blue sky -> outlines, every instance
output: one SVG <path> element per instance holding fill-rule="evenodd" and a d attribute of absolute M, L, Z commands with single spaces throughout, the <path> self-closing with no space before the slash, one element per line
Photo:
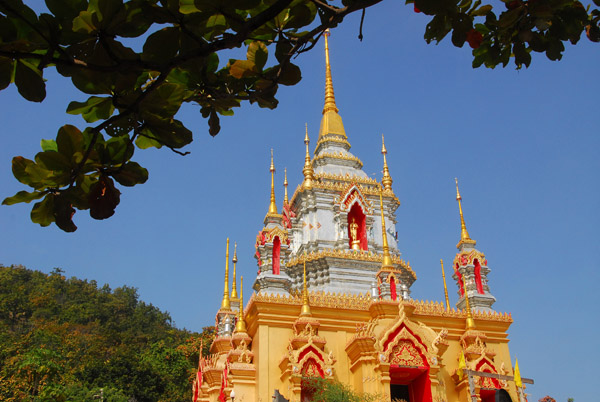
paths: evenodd
<path fill-rule="evenodd" d="M 428 18 L 397 2 L 388 1 L 367 10 L 362 43 L 358 41 L 359 14 L 332 31 L 330 42 L 335 97 L 354 153 L 362 159 L 366 174 L 381 179 L 381 133 L 385 134 L 394 191 L 402 203 L 397 212 L 399 248 L 419 277 L 411 291 L 415 299 L 444 300 L 439 260 L 451 261 L 461 233 L 453 177 L 459 178 L 467 227 L 479 250 L 486 254 L 491 269 L 489 283 L 497 311 L 512 313 L 514 321 L 509 330 L 511 355 L 518 358 L 522 375 L 536 380 L 528 390 L 532 402 L 548 394 L 559 400 L 591 401 L 596 397 L 595 364 L 600 357 L 596 336 L 600 328 L 597 293 L 599 277 L 600 176 L 597 73 L 600 66 L 598 46 L 583 38 L 577 46 L 568 45 L 562 62 L 549 62 L 543 55 L 535 54 L 530 69 L 472 69 L 470 48 L 456 49 L 447 41 L 437 46 L 424 44 L 423 33 Z M 283 168 L 287 167 L 291 193 L 302 179 L 304 125 L 306 121 L 314 149 L 324 96 L 324 48 L 321 44 L 296 60 L 304 75 L 299 85 L 279 89 L 280 106 L 272 112 L 247 104 L 232 117 L 223 118 L 221 134 L 211 139 L 206 122 L 194 107 L 181 108 L 180 117 L 196 136 L 185 158 L 164 150 L 139 151 L 134 158 L 151 171 L 147 184 L 124 190 L 115 216 L 105 221 L 93 221 L 85 211 L 76 213 L 77 233 L 65 234 L 54 226 L 43 228 L 29 221 L 30 204 L 0 207 L 0 264 L 19 264 L 46 272 L 60 266 L 68 276 L 91 279 L 114 286 L 136 286 L 142 299 L 170 312 L 177 326 L 197 330 L 212 324 L 222 296 L 226 237 L 238 242 L 238 272 L 245 277 L 245 295 L 248 300 L 257 267 L 253 255 L 255 235 L 260 230 L 269 203 L 269 149 L 274 148 L 278 207 L 282 202 Z M 0 92 L 1 128 L 4 141 L 0 151 L 1 199 L 23 189 L 10 173 L 10 159 L 18 154 L 33 159 L 41 138 L 54 138 L 59 127 L 67 123 L 85 127 L 82 119 L 64 113 L 69 102 L 86 98 L 71 89 L 68 81 L 48 71 L 48 97 L 41 105 L 23 101 L 14 87 Z M 456 287 L 449 282 L 451 304 L 457 301 Z"/>

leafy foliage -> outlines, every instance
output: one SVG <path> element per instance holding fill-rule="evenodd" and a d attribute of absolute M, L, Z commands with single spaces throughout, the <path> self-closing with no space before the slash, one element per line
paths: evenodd
<path fill-rule="evenodd" d="M 378 400 L 377 395 L 365 393 L 357 393 L 349 386 L 336 380 L 328 380 L 318 377 L 304 377 L 302 380 L 302 385 L 303 389 L 307 390 L 312 396 L 311 400 L 322 402 L 369 402 Z"/>
<path fill-rule="evenodd" d="M 199 346 L 202 340 L 209 346 L 214 332 L 212 327 L 206 327 L 201 335 L 173 328 L 169 315 L 139 300 L 135 288 L 123 287 L 112 290 L 106 285 L 99 288 L 95 281 L 85 281 L 74 278 L 66 279 L 58 269 L 49 275 L 19 267 L 0 267 L 0 401 L 88 401 L 102 393 L 105 401 L 124 402 L 134 398 L 138 401 L 183 401 L 189 399 L 189 388 L 197 366 Z"/>
<path fill-rule="evenodd" d="M 542 398 L 537 402 L 555 402 L 557 401 L 553 398 L 549 396 L 546 396 Z"/>
<path fill-rule="evenodd" d="M 66 113 L 80 115 L 90 125 L 82 129 L 69 125 L 59 128 L 55 140 L 41 140 L 42 150 L 32 160 L 19 156 L 13 158 L 12 168 L 15 178 L 30 188 L 4 200 L 5 205 L 34 201 L 30 219 L 44 227 L 54 223 L 64 231 L 74 232 L 77 228 L 72 218 L 77 210 L 88 210 L 93 219 L 106 219 L 113 215 L 120 201 L 121 190 L 117 186 L 128 187 L 146 182 L 149 172 L 132 159 L 136 149 L 165 147 L 184 156 L 181 150 L 193 140 L 192 132 L 175 116 L 183 103 L 197 104 L 201 115 L 207 119 L 209 134 L 215 136 L 220 130 L 220 116 L 231 116 L 244 100 L 270 110 L 277 106 L 278 85 L 294 85 L 301 80 L 301 70 L 289 60 L 313 47 L 326 29 L 335 27 L 349 14 L 370 7 L 380 0 L 45 0 L 49 13 L 37 13 L 20 0 L 0 0 L 0 91 L 13 82 L 24 99 L 40 103 L 46 96 L 44 74 L 45 68 L 54 67 L 88 98 L 70 102 Z M 512 57 L 518 69 L 531 64 L 531 52 L 543 52 L 551 60 L 560 60 L 566 42 L 577 43 L 583 31 L 591 41 L 600 42 L 600 10 L 586 8 L 577 0 L 500 0 L 507 10 L 499 11 L 479 0 L 407 0 L 416 10 L 432 17 L 425 30 L 425 40 L 439 42 L 451 33 L 451 43 L 460 48 L 467 42 L 473 49 L 473 67 L 506 65 Z M 220 60 L 219 54 L 242 46 L 246 51 L 245 59 Z M 136 38 L 140 48 L 136 50 L 128 45 Z"/>

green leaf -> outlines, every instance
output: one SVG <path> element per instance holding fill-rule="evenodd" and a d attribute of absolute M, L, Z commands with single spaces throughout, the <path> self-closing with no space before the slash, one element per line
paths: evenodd
<path fill-rule="evenodd" d="M 40 102 L 44 100 L 46 95 L 45 83 L 42 77 L 42 72 L 35 67 L 35 66 L 24 60 L 18 60 L 16 64 L 15 77 L 15 83 L 18 89 L 18 92 L 26 99 L 33 102 Z"/>
<path fill-rule="evenodd" d="M 247 60 L 253 62 L 259 72 L 262 70 L 266 63 L 268 58 L 268 51 L 266 46 L 263 42 L 257 41 L 253 41 L 248 47 L 247 54 Z"/>
<path fill-rule="evenodd" d="M 42 139 L 41 142 L 41 146 L 42 150 L 47 151 L 52 150 L 57 151 L 58 149 L 57 144 L 55 140 L 51 140 Z"/>
<path fill-rule="evenodd" d="M 54 215 L 54 194 L 46 194 L 44 200 L 35 204 L 31 212 L 31 218 L 32 222 L 37 223 L 44 227 L 49 226 L 55 220 Z"/>
<path fill-rule="evenodd" d="M 13 62 L 10 58 L 0 57 L 0 90 L 5 89 L 11 83 L 13 70 L 14 69 Z"/>
<path fill-rule="evenodd" d="M 471 12 L 470 15 L 475 16 L 484 16 L 493 9 L 493 6 L 491 5 L 483 5 L 478 9 Z"/>
<path fill-rule="evenodd" d="M 137 184 L 142 184 L 146 182 L 148 178 L 148 171 L 135 162 L 128 162 L 116 173 L 112 175 L 115 180 L 120 184 L 124 186 L 133 186 Z"/>
<path fill-rule="evenodd" d="M 53 212 L 55 224 L 62 230 L 66 232 L 72 232 L 76 231 L 77 227 L 72 220 L 72 218 L 75 213 L 75 211 L 67 194 L 60 192 L 62 193 L 57 194 L 54 199 Z"/>
<path fill-rule="evenodd" d="M 59 129 L 56 140 L 57 144 L 57 150 L 70 161 L 74 160 L 75 154 L 83 150 L 83 136 L 81 132 L 77 127 L 70 125 L 64 125 Z"/>
<path fill-rule="evenodd" d="M 166 118 L 170 118 L 176 114 L 182 104 L 185 93 L 185 87 L 175 83 L 164 83 L 147 95 L 140 104 L 140 109 L 144 115 L 150 114 Z"/>
<path fill-rule="evenodd" d="M 36 189 L 44 188 L 46 179 L 50 176 L 51 172 L 41 167 L 32 161 L 21 156 L 13 157 L 12 164 L 12 169 L 14 177 L 19 181 Z"/>
<path fill-rule="evenodd" d="M 69 104 L 67 108 L 67 113 L 72 114 L 81 114 L 88 124 L 100 120 L 106 120 L 113 114 L 114 108 L 111 97 L 100 97 L 92 96 L 85 102 L 78 102 L 74 101 Z"/>
<path fill-rule="evenodd" d="M 282 68 L 279 78 L 279 82 L 280 84 L 289 86 L 297 84 L 301 80 L 302 76 L 301 75 L 301 71 L 299 67 L 291 63 L 286 63 Z"/>
<path fill-rule="evenodd" d="M 73 31 L 83 33 L 90 34 L 95 32 L 99 28 L 95 24 L 95 20 L 92 13 L 88 11 L 81 11 L 77 17 L 73 19 Z"/>
<path fill-rule="evenodd" d="M 67 172 L 71 170 L 71 165 L 69 160 L 62 154 L 56 151 L 52 150 L 47 151 L 39 152 L 35 157 L 37 164 L 49 171 L 60 172 Z"/>
<path fill-rule="evenodd" d="M 176 56 L 179 48 L 180 33 L 179 29 L 172 27 L 166 27 L 154 33 L 148 37 L 143 47 L 142 60 L 160 63 L 168 63 L 172 58 Z"/>
<path fill-rule="evenodd" d="M 24 202 L 27 203 L 40 198 L 46 194 L 43 192 L 35 191 L 30 193 L 26 191 L 20 191 L 13 196 L 5 198 L 2 203 L 4 205 L 11 205 Z"/>
<path fill-rule="evenodd" d="M 257 68 L 253 61 L 247 60 L 235 60 L 235 62 L 230 66 L 229 71 L 230 75 L 238 79 L 255 76 L 258 72 Z"/>
<path fill-rule="evenodd" d="M 133 147 L 130 143 L 130 138 L 126 135 L 121 136 L 110 138 L 104 145 L 109 160 L 102 162 L 106 164 L 110 164 L 119 165 L 129 160 L 133 154 Z"/>

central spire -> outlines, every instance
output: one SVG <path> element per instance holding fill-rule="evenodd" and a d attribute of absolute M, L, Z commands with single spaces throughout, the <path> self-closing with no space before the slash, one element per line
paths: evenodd
<path fill-rule="evenodd" d="M 271 182 L 270 203 L 267 215 L 268 216 L 278 215 L 277 207 L 276 202 L 275 196 L 274 181 L 275 168 L 274 164 L 273 155 L 273 149 L 271 149 L 271 162 L 270 164 Z"/>
<path fill-rule="evenodd" d="M 339 111 L 336 105 L 335 100 L 330 63 L 329 53 L 328 38 L 330 34 L 329 29 L 327 29 L 324 34 L 325 42 L 325 50 L 326 72 L 325 102 L 323 113 L 324 114 L 329 111 L 332 111 L 336 113 Z"/>
<path fill-rule="evenodd" d="M 456 188 L 457 193 L 456 198 L 458 202 L 461 224 L 461 239 L 457 247 L 460 247 L 461 244 L 466 243 L 471 244 L 475 244 L 476 242 L 470 238 L 468 231 L 467 231 L 463 215 L 461 200 L 462 200 L 459 190 L 457 178 L 455 178 Z"/>
<path fill-rule="evenodd" d="M 328 142 L 334 143 L 343 148 L 347 151 L 350 147 L 347 138 L 341 117 L 338 113 L 339 109 L 337 107 L 335 100 L 330 62 L 328 38 L 330 34 L 328 29 L 324 32 L 325 44 L 326 78 L 325 87 L 325 101 L 323 109 L 318 141 L 315 151 L 316 156 L 320 152 L 320 148 Z"/>

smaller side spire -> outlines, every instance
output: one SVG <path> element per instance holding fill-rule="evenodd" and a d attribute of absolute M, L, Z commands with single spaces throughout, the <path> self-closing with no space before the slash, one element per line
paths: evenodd
<path fill-rule="evenodd" d="M 456 200 L 458 201 L 459 209 L 461 224 L 461 239 L 457 246 L 457 249 L 461 244 L 466 243 L 471 244 L 475 244 L 476 242 L 470 238 L 468 231 L 467 231 L 463 215 L 462 205 L 461 202 L 462 198 L 459 191 L 458 182 L 456 177 L 455 179 L 457 196 L 456 194 Z"/>
<path fill-rule="evenodd" d="M 393 264 L 389 250 L 389 245 L 388 245 L 386 229 L 384 215 L 383 210 L 382 191 L 381 186 L 379 190 L 380 199 L 381 219 L 382 229 L 383 251 L 382 268 L 393 268 Z"/>
<path fill-rule="evenodd" d="M 275 168 L 274 164 L 273 155 L 273 149 L 271 149 L 271 161 L 270 165 L 271 181 L 271 185 L 270 202 L 268 211 L 267 216 L 273 215 L 277 215 L 278 213 L 277 209 L 275 196 L 274 181 Z"/>
<path fill-rule="evenodd" d="M 222 301 L 221 306 L 221 310 L 230 310 L 229 285 L 229 238 L 227 238 L 226 253 L 225 277 L 224 286 L 224 292 Z"/>
<path fill-rule="evenodd" d="M 284 168 L 284 206 L 288 205 L 289 204 L 288 193 L 288 189 L 287 172 L 287 168 Z"/>
<path fill-rule="evenodd" d="M 470 305 L 469 298 L 466 286 L 465 276 L 464 275 L 462 276 L 463 282 L 463 287 L 465 290 L 464 294 L 466 303 L 467 316 L 466 323 L 466 329 L 469 330 L 475 329 L 475 324 L 474 319 L 473 319 Z"/>
<path fill-rule="evenodd" d="M 445 294 L 446 310 L 450 310 L 450 307 L 448 294 L 446 281 L 445 274 L 444 270 L 443 259 L 440 259 L 441 266 L 443 279 L 444 290 Z"/>
<path fill-rule="evenodd" d="M 238 333 L 245 333 L 247 332 L 247 328 L 244 317 L 243 313 L 244 309 L 243 298 L 243 276 L 241 277 L 240 292 L 240 300 L 238 317 L 237 322 L 235 328 L 235 332 Z"/>
<path fill-rule="evenodd" d="M 234 254 L 232 259 L 233 265 L 233 272 L 232 285 L 231 298 L 233 301 L 237 301 L 238 299 L 237 291 L 236 286 L 236 265 L 238 260 L 237 257 L 237 244 L 238 243 L 234 242 Z"/>
<path fill-rule="evenodd" d="M 300 316 L 303 317 L 308 317 L 312 316 L 311 309 L 310 309 L 306 277 L 306 252 L 304 256 L 303 267 L 303 290 L 302 297 L 303 303 Z"/>
<path fill-rule="evenodd" d="M 305 162 L 303 170 L 304 180 L 302 185 L 304 190 L 308 190 L 312 189 L 314 178 L 314 173 L 309 152 L 309 145 L 310 141 L 308 135 L 307 124 L 305 124 L 305 137 L 304 141 L 306 148 Z"/>
<path fill-rule="evenodd" d="M 384 164 L 383 169 L 383 174 L 382 183 L 384 187 L 384 189 L 388 190 L 392 190 L 392 185 L 393 181 L 389 172 L 389 169 L 387 164 L 387 160 L 386 158 L 387 152 L 384 141 L 384 136 L 382 133 L 382 151 Z"/>
<path fill-rule="evenodd" d="M 325 102 L 324 106 L 323 113 L 324 114 L 329 111 L 333 111 L 337 113 L 338 111 L 335 101 L 334 89 L 333 89 L 331 69 L 330 64 L 329 51 L 328 38 L 330 34 L 329 28 L 324 32 L 325 46 L 326 74 Z"/>

